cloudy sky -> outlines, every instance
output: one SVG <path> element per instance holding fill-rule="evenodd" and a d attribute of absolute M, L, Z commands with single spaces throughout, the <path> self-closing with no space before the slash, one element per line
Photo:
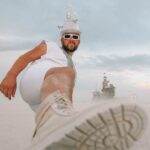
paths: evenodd
<path fill-rule="evenodd" d="M 150 96 L 149 92 L 150 88 L 150 45 L 149 41 L 150 37 L 150 0 L 69 0 L 57 0 L 53 1 L 47 0 L 1 0 L 0 11 L 0 73 L 0 79 L 2 79 L 4 75 L 17 57 L 21 54 L 31 49 L 43 39 L 59 42 L 59 31 L 57 27 L 58 25 L 62 25 L 64 20 L 67 6 L 72 5 L 77 13 L 82 34 L 81 37 L 81 44 L 74 58 L 78 72 L 78 77 L 75 92 L 76 99 L 83 100 L 91 99 L 93 90 L 101 90 L 101 83 L 104 71 L 106 73 L 109 79 L 116 87 L 116 96 L 124 96 L 135 95 L 139 98 L 147 97 Z"/>

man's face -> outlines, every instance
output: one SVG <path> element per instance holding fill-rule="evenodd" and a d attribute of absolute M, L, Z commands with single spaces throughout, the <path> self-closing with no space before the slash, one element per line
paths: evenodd
<path fill-rule="evenodd" d="M 80 35 L 76 33 L 66 33 L 62 35 L 61 40 L 62 45 L 63 49 L 67 52 L 74 52 L 78 47 L 80 43 Z"/>

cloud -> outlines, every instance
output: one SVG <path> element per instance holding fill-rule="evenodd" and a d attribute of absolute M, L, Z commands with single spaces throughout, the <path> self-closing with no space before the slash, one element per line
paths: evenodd
<path fill-rule="evenodd" d="M 138 70 L 140 71 L 149 70 L 150 59 L 150 55 L 146 55 L 143 54 L 139 55 L 126 56 L 108 55 L 98 55 L 94 56 L 82 57 L 83 56 L 76 58 L 77 67 L 78 66 L 79 66 L 84 69 L 84 68 L 97 69 L 102 69 L 108 71 L 115 71 L 132 70 Z"/>
<path fill-rule="evenodd" d="M 115 46 L 120 45 L 124 46 L 129 45 L 140 45 L 141 43 L 145 43 L 145 44 L 149 42 L 150 34 L 150 27 L 149 29 L 150 22 L 148 18 L 150 17 L 150 9 L 149 11 L 150 2 L 146 0 L 144 1 L 139 1 L 141 0 L 135 1 L 136 0 L 131 1 L 127 0 L 128 1 L 121 1 L 115 0 L 111 1 L 110 0 L 106 1 L 103 1 L 99 2 L 99 6 L 97 1 L 94 3 L 89 7 L 84 7 L 84 11 L 82 15 L 84 14 L 86 25 L 83 28 L 84 33 L 85 33 L 84 37 L 87 43 L 92 42 L 91 48 L 92 47 L 98 45 L 100 47 Z M 85 12 L 86 10 L 86 13 L 90 7 L 90 10 L 87 16 Z"/>
<path fill-rule="evenodd" d="M 93 49 L 97 50 L 97 48 L 102 49 L 108 50 L 108 48 L 117 46 L 124 47 L 130 47 L 135 45 L 139 46 L 142 45 L 146 45 L 149 43 L 150 35 L 150 20 L 149 22 L 150 15 L 150 11 L 149 7 L 150 5 L 150 1 L 146 0 L 135 0 L 129 1 L 131 0 L 122 1 L 124 0 L 113 0 L 101 1 L 97 0 L 93 1 L 82 0 L 82 4 L 80 0 L 74 0 L 70 2 L 69 0 L 55 0 L 54 3 L 50 1 L 32 0 L 21 1 L 15 0 L 12 2 L 2 0 L 0 7 L 0 13 L 1 23 L 0 34 L 5 33 L 9 34 L 9 36 L 17 35 L 23 37 L 37 37 L 39 40 L 41 35 L 46 35 L 42 37 L 49 37 L 56 40 L 59 35 L 57 27 L 58 25 L 63 23 L 65 17 L 65 13 L 67 5 L 71 3 L 74 7 L 77 12 L 80 23 L 82 33 L 81 40 L 84 46 Z M 0 45 L 0 50 L 4 49 L 4 45 L 8 45 L 9 40 L 2 45 L 2 49 Z M 4 41 L 0 41 L 1 44 Z"/>
<path fill-rule="evenodd" d="M 44 39 L 47 39 L 46 36 L 42 35 L 36 35 L 38 36 L 33 35 L 29 37 L 28 36 L 24 36 L 18 35 L 17 34 L 13 35 L 8 34 L 4 33 L 6 34 L 1 34 L 0 37 L 0 51 L 13 50 L 23 50 L 28 48 L 32 48 L 36 46 L 38 44 Z"/>

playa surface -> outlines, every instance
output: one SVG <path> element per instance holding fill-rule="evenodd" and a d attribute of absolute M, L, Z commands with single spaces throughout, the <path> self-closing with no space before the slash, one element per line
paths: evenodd
<path fill-rule="evenodd" d="M 17 93 L 17 97 L 11 101 L 8 100 L 1 95 L 0 96 L 0 141 L 1 149 L 6 150 L 27 150 L 27 149 L 30 144 L 31 139 L 35 125 L 34 120 L 35 115 L 31 109 L 29 107 L 21 98 Z M 140 141 L 135 144 L 130 150 L 149 150 L 150 146 L 150 141 L 149 143 L 150 135 L 150 128 L 148 125 L 148 129 L 146 135 L 143 140 Z M 149 109 L 150 111 L 150 101 L 148 100 L 143 100 L 143 102 L 147 108 L 147 110 Z M 83 107 L 83 106 L 85 103 L 75 103 L 75 106 L 79 108 Z"/>
<path fill-rule="evenodd" d="M 1 95 L 0 96 L 0 141 L 1 149 L 6 150 L 25 150 L 28 146 L 30 142 L 34 127 L 34 114 L 30 109 L 27 104 L 26 104 L 22 101 L 20 97 L 13 99 L 15 100 L 9 101 Z"/>

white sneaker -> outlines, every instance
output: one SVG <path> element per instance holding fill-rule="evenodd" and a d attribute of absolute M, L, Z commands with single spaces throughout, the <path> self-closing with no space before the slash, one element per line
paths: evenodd
<path fill-rule="evenodd" d="M 58 118 L 57 123 L 55 119 L 55 124 L 60 124 L 59 128 L 53 132 L 48 132 L 51 127 L 51 122 L 54 126 L 54 121 L 53 123 L 51 119 L 47 125 L 47 127 L 41 132 L 46 132 L 46 136 L 42 139 L 33 145 L 32 150 L 127 150 L 137 141 L 141 138 L 147 126 L 147 116 L 144 110 L 141 105 L 139 105 L 128 103 L 127 104 L 123 102 L 109 101 L 109 103 L 104 104 L 98 103 L 95 105 L 89 107 L 84 110 L 79 114 L 72 117 L 64 117 Z"/>
<path fill-rule="evenodd" d="M 39 111 L 37 113 L 35 118 L 36 126 L 35 133 L 34 131 L 33 137 L 37 134 L 38 130 L 49 120 L 55 115 L 57 116 L 57 115 L 61 117 L 62 116 L 68 117 L 76 114 L 77 112 L 73 109 L 72 104 L 70 101 L 64 94 L 60 93 L 60 91 L 57 91 L 55 92 L 50 95 L 44 100 L 40 106 Z"/>

